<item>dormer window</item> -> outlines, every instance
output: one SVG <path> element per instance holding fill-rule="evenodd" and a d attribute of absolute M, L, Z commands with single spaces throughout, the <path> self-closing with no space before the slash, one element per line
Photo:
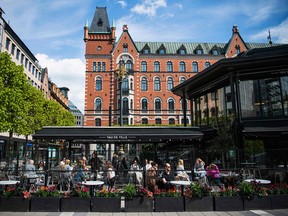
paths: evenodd
<path fill-rule="evenodd" d="M 143 54 L 149 54 L 149 50 L 148 49 L 144 49 L 143 52 Z"/>
<path fill-rule="evenodd" d="M 158 53 L 161 54 L 166 54 L 166 49 L 164 45 L 162 43 L 158 50 Z"/>
<path fill-rule="evenodd" d="M 186 53 L 185 50 L 181 49 L 179 52 L 179 54 L 184 55 Z"/>
<path fill-rule="evenodd" d="M 200 49 L 197 49 L 196 53 L 198 54 L 196 55 L 202 55 L 203 53 L 204 52 Z"/>
<path fill-rule="evenodd" d="M 97 21 L 99 22 L 97 24 L 100 28 L 103 24 L 103 22 L 101 18 Z"/>
<path fill-rule="evenodd" d="M 212 53 L 214 55 L 219 55 L 219 54 L 218 50 L 213 50 Z"/>
<path fill-rule="evenodd" d="M 165 50 L 164 49 L 160 49 L 159 52 L 159 54 L 165 54 Z"/>

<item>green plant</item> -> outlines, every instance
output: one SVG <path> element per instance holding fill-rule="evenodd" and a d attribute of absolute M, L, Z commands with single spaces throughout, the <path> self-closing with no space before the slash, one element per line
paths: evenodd
<path fill-rule="evenodd" d="M 220 196 L 229 196 L 227 197 L 235 196 L 239 196 L 239 189 L 235 186 L 231 187 L 233 186 L 230 186 L 226 187 L 221 187 L 219 193 Z"/>
<path fill-rule="evenodd" d="M 156 197 L 180 197 L 181 195 L 181 191 L 176 189 L 176 187 L 172 188 L 174 189 L 164 189 L 160 190 L 160 189 L 155 190 L 154 195 Z"/>
<path fill-rule="evenodd" d="M 29 191 L 23 190 L 23 188 L 16 186 L 11 186 L 7 187 L 2 191 L 1 196 L 9 198 L 10 197 L 22 197 L 26 199 L 30 198 L 31 195 Z"/>
<path fill-rule="evenodd" d="M 75 187 L 69 192 L 64 194 L 65 197 L 90 197 L 90 193 L 89 193 L 90 191 L 88 187 L 79 185 L 75 185 Z"/>
<path fill-rule="evenodd" d="M 41 186 L 33 195 L 33 196 L 38 197 L 58 197 L 60 196 L 60 192 L 55 186 L 49 187 Z"/>
<path fill-rule="evenodd" d="M 266 189 L 267 194 L 272 195 L 288 194 L 288 184 L 286 183 L 282 183 L 284 184 L 273 184 L 271 185 L 267 188 Z"/>
<path fill-rule="evenodd" d="M 239 194 L 242 198 L 243 199 L 250 200 L 254 197 L 256 193 L 254 187 L 255 186 L 251 183 L 247 182 L 243 181 L 245 182 L 241 182 L 238 187 L 239 189 Z"/>
<path fill-rule="evenodd" d="M 96 191 L 95 194 L 96 197 L 120 197 L 120 191 L 117 189 L 112 188 L 108 189 L 105 187 L 103 187 L 100 191 Z"/>
<path fill-rule="evenodd" d="M 128 184 L 123 187 L 123 191 L 124 195 L 127 199 L 134 199 L 132 198 L 137 196 L 137 189 L 136 185 L 128 183 Z"/>
<path fill-rule="evenodd" d="M 205 196 L 211 196 L 211 190 L 212 190 L 211 188 L 206 186 L 202 186 L 201 184 L 197 182 L 195 184 L 194 182 L 190 184 L 188 188 L 185 192 L 184 195 L 188 197 L 203 198 Z"/>

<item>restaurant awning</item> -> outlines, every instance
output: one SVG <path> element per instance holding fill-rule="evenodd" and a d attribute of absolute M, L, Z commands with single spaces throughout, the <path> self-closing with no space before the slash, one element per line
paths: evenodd
<path fill-rule="evenodd" d="M 204 134 L 199 130 L 199 127 L 85 127 L 73 126 L 71 127 L 44 127 L 33 135 L 33 139 L 46 140 L 56 140 L 60 139 L 74 142 L 85 143 L 146 143 L 169 142 L 179 141 L 200 140 Z"/>

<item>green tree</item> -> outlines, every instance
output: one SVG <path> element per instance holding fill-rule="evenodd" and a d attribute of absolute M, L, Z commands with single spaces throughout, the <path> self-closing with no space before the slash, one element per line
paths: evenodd
<path fill-rule="evenodd" d="M 7 160 L 8 164 L 12 157 L 11 153 L 12 151 L 12 140 L 14 132 L 19 132 L 23 130 L 23 124 L 25 124 L 26 114 L 28 110 L 27 102 L 24 97 L 25 91 L 30 87 L 23 72 L 23 66 L 17 66 L 11 59 L 10 54 L 6 53 L 0 53 L 0 109 L 0 132 L 9 132 L 9 141 L 6 150 Z"/>
<path fill-rule="evenodd" d="M 233 126 L 234 117 L 233 115 L 225 116 L 224 113 L 220 113 L 220 116 L 216 118 L 212 125 L 216 132 L 216 135 L 210 140 L 206 142 L 210 145 L 207 149 L 208 152 L 213 152 L 222 154 L 221 155 L 221 159 L 223 168 L 227 167 L 226 166 L 225 161 L 225 154 L 230 150 L 235 150 L 235 145 L 233 137 L 233 131 L 232 124 Z"/>

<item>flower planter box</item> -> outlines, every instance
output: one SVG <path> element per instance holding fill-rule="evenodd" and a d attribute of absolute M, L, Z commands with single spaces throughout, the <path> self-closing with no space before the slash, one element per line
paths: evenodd
<path fill-rule="evenodd" d="M 125 212 L 153 212 L 153 200 L 152 198 L 140 197 L 135 197 L 132 199 L 125 199 Z"/>
<path fill-rule="evenodd" d="M 94 212 L 120 212 L 121 210 L 121 200 L 120 196 L 119 198 L 112 197 L 110 198 L 102 197 L 92 197 L 91 200 L 91 211 Z"/>
<path fill-rule="evenodd" d="M 0 211 L 5 211 L 22 212 L 28 212 L 29 210 L 29 205 L 30 201 L 29 199 L 25 199 L 22 197 L 12 197 L 8 198 L 4 197 L 1 197 L 0 200 Z"/>
<path fill-rule="evenodd" d="M 253 210 L 260 209 L 262 210 L 267 209 L 271 209 L 271 201 L 270 196 L 266 196 L 260 197 L 255 196 L 250 200 L 244 200 L 244 210 Z"/>
<path fill-rule="evenodd" d="M 30 211 L 33 212 L 59 212 L 60 210 L 60 198 L 58 197 L 32 197 L 30 203 Z"/>
<path fill-rule="evenodd" d="M 183 197 L 155 197 L 155 202 L 154 200 L 155 207 L 155 211 L 158 212 L 179 212 L 184 211 L 184 202 Z"/>
<path fill-rule="evenodd" d="M 208 197 L 204 197 L 201 199 L 197 198 L 193 198 L 185 197 L 185 211 L 213 211 L 213 197 L 211 196 L 212 197 L 206 196 Z"/>
<path fill-rule="evenodd" d="M 90 212 L 90 198 L 78 197 L 64 197 L 66 198 L 61 198 L 61 212 Z"/>
<path fill-rule="evenodd" d="M 270 196 L 271 202 L 271 208 L 274 209 L 287 209 L 288 207 L 288 195 L 272 195 Z"/>
<path fill-rule="evenodd" d="M 214 210 L 217 211 L 242 211 L 244 208 L 243 204 L 244 206 L 243 200 L 241 197 L 237 196 L 233 196 L 229 197 L 222 196 L 220 197 L 214 197 Z"/>

